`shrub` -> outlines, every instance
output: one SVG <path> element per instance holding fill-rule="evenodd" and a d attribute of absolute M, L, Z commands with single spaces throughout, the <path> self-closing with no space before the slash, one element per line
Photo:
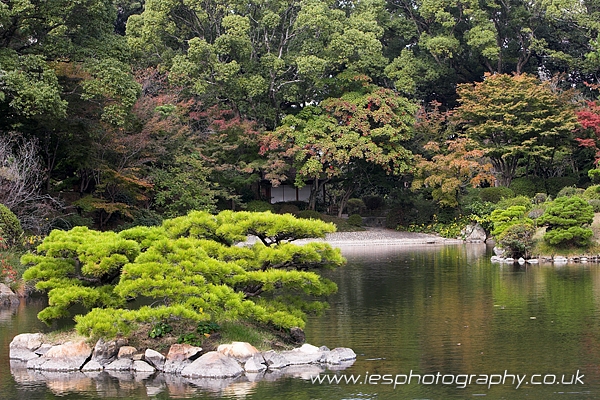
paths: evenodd
<path fill-rule="evenodd" d="M 296 205 L 292 204 L 283 204 L 285 205 L 281 206 L 277 212 L 279 214 L 291 214 L 295 215 L 296 214 L 300 211 L 298 207 Z"/>
<path fill-rule="evenodd" d="M 593 183 L 600 183 L 600 169 L 590 169 L 588 172 L 588 176 Z"/>
<path fill-rule="evenodd" d="M 312 210 L 302 210 L 304 211 L 299 211 L 297 215 L 295 215 L 299 218 L 308 219 L 323 220 L 323 215 L 320 213 L 316 211 Z"/>
<path fill-rule="evenodd" d="M 538 207 L 531 209 L 528 214 L 528 217 L 534 220 L 535 220 L 542 216 L 545 211 L 545 208 L 541 207 Z"/>
<path fill-rule="evenodd" d="M 274 209 L 273 205 L 268 202 L 259 200 L 254 200 L 247 203 L 245 209 L 248 211 L 255 212 L 274 211 Z"/>
<path fill-rule="evenodd" d="M 281 208 L 286 207 L 284 206 L 290 205 L 295 206 L 298 210 L 302 211 L 307 209 L 308 203 L 303 201 L 287 201 L 285 202 L 278 202 L 274 204 L 273 205 L 274 209 L 276 213 L 281 213 Z"/>
<path fill-rule="evenodd" d="M 521 257 L 528 258 L 530 252 L 534 243 L 533 237 L 535 233 L 535 228 L 532 224 L 526 223 L 517 223 L 507 228 L 502 234 L 498 236 L 498 243 L 505 251 L 507 256 L 516 258 Z"/>
<path fill-rule="evenodd" d="M 352 198 L 348 200 L 347 205 L 347 209 L 349 214 L 359 214 L 363 211 L 365 207 L 365 203 L 360 199 L 356 198 Z"/>
<path fill-rule="evenodd" d="M 483 188 L 480 192 L 480 197 L 482 201 L 486 202 L 497 203 L 504 198 L 509 198 L 514 197 L 514 192 L 510 188 L 502 186 L 494 187 Z"/>
<path fill-rule="evenodd" d="M 13 213 L 4 205 L 0 203 L 0 237 L 4 239 L 5 244 L 10 247 L 17 245 L 20 241 L 20 239 L 23 235 L 23 230 L 19 220 L 14 213 Z"/>
<path fill-rule="evenodd" d="M 515 206 L 511 206 L 506 209 L 498 209 L 493 211 L 490 218 L 493 223 L 493 227 L 492 234 L 497 238 L 501 237 L 504 232 L 510 227 L 517 224 L 533 224 L 533 221 L 529 218 L 525 217 L 526 209 L 524 206 L 517 205 Z"/>
<path fill-rule="evenodd" d="M 556 197 L 563 197 L 582 196 L 585 191 L 584 189 L 578 188 L 574 186 L 566 186 L 561 189 L 556 195 Z"/>
<path fill-rule="evenodd" d="M 525 177 L 521 177 L 513 179 L 510 185 L 510 189 L 513 190 L 514 194 L 518 196 L 520 195 L 529 197 L 533 197 L 538 190 L 535 181 L 529 178 Z"/>
<path fill-rule="evenodd" d="M 553 178 L 549 178 L 544 181 L 546 189 L 545 192 L 549 195 L 553 197 L 560 197 L 558 194 L 561 189 L 568 186 L 573 186 L 577 184 L 577 178 L 571 177 L 555 177 Z"/>
<path fill-rule="evenodd" d="M 497 203 L 497 209 L 506 209 L 512 206 L 521 206 L 525 207 L 526 211 L 530 210 L 532 207 L 532 202 L 529 197 L 523 196 L 518 196 L 511 198 L 505 198 Z"/>
<path fill-rule="evenodd" d="M 599 213 L 600 211 L 600 199 L 590 199 L 592 200 L 588 200 L 588 204 L 589 204 L 592 206 L 594 213 Z"/>
<path fill-rule="evenodd" d="M 593 235 L 593 231 L 588 227 L 593 220 L 594 214 L 592 206 L 588 204 L 585 200 L 576 196 L 571 197 L 560 197 L 547 207 L 546 212 L 538 219 L 538 223 L 547 226 L 546 232 L 543 239 L 553 245 L 563 244 L 568 245 L 572 244 L 580 246 L 585 246 L 589 244 L 590 239 Z"/>
<path fill-rule="evenodd" d="M 590 186 L 586 189 L 585 190 L 581 197 L 588 200 L 595 199 L 600 199 L 600 185 L 593 185 L 591 186 Z"/>
<path fill-rule="evenodd" d="M 349 224 L 353 226 L 361 227 L 363 223 L 362 218 L 359 214 L 354 214 L 350 215 L 347 221 L 348 223 Z"/>
<path fill-rule="evenodd" d="M 370 196 L 366 196 L 362 199 L 365 205 L 368 210 L 375 210 L 381 208 L 385 205 L 385 200 L 380 196 L 372 195 L 368 195 Z"/>

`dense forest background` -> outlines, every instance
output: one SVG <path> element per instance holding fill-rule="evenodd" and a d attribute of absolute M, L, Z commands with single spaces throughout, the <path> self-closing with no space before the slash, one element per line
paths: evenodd
<path fill-rule="evenodd" d="M 182 215 L 191 210 L 249 209 L 268 199 L 268 186 L 288 183 L 313 188 L 308 208 L 330 213 L 359 212 L 385 208 L 390 226 L 416 224 L 484 211 L 485 197 L 471 187 L 487 188 L 488 199 L 509 193 L 533 197 L 538 193 L 554 196 L 565 186 L 588 187 L 598 176 L 595 166 L 600 132 L 600 105 L 596 104 L 600 63 L 600 3 L 596 0 L 478 0 L 366 0 L 362 1 L 292 0 L 249 1 L 175 0 L 119 1 L 97 0 L 1 0 L 0 5 L 0 202 L 17 215 L 24 229 L 42 235 L 53 229 L 84 225 L 102 229 L 159 223 L 162 218 Z"/>

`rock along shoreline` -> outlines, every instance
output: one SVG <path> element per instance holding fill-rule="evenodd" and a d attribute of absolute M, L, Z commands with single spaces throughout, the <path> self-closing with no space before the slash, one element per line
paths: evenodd
<path fill-rule="evenodd" d="M 342 347 L 333 349 L 305 344 L 296 349 L 277 352 L 273 350 L 261 352 L 247 342 L 236 342 L 220 345 L 216 351 L 203 352 L 202 348 L 185 344 L 173 344 L 166 355 L 151 349 L 140 351 L 128 345 L 126 339 L 118 339 L 106 342 L 100 339 L 92 349 L 84 340 L 71 341 L 58 344 L 49 344 L 45 335 L 38 333 L 25 333 L 15 336 L 10 345 L 11 372 L 16 376 L 21 370 L 70 373 L 76 371 L 87 373 L 106 371 L 140 373 L 148 375 L 159 374 L 166 374 L 188 378 L 234 378 L 244 375 L 261 373 L 266 375 L 273 372 L 285 376 L 288 368 L 291 375 L 298 375 L 303 366 L 308 368 L 307 372 L 315 373 L 314 365 L 323 371 L 327 368 L 344 369 L 352 365 L 357 356 L 352 349 Z"/>

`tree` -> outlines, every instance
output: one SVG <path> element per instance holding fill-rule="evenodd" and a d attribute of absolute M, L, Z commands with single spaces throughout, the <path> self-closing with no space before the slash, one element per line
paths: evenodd
<path fill-rule="evenodd" d="M 376 165 L 389 174 L 399 174 L 408 171 L 412 155 L 403 145 L 411 138 L 411 128 L 416 110 L 416 105 L 391 90 L 364 83 L 359 90 L 349 92 L 341 97 L 325 99 L 319 106 L 307 106 L 296 115 L 291 115 L 285 118 L 282 125 L 265 137 L 261 150 L 268 158 L 266 178 L 276 185 L 290 178 L 290 166 L 295 172 L 295 184 L 300 187 L 312 181 L 312 206 L 314 210 L 314 199 L 324 183 L 335 177 L 346 176 L 351 177 L 354 170 L 359 168 L 362 163 Z M 343 198 L 347 201 L 354 188 L 349 184 L 346 188 L 347 193 Z M 342 203 L 339 208 L 341 214 L 346 203 Z"/>
<path fill-rule="evenodd" d="M 594 215 L 593 208 L 587 201 L 577 196 L 570 197 L 560 197 L 554 200 L 546 209 L 544 213 L 538 220 L 538 224 L 548 226 L 543 239 L 554 245 L 569 245 L 584 246 L 588 245 L 590 240 L 593 235 L 593 230 L 588 226 L 592 223 Z"/>
<path fill-rule="evenodd" d="M 492 165 L 484 162 L 485 151 L 478 148 L 472 139 L 461 137 L 451 140 L 445 141 L 445 148 L 441 149 L 437 142 L 428 142 L 423 149 L 436 154 L 429 160 L 417 154 L 416 159 L 415 176 L 412 183 L 412 189 L 418 189 L 424 186 L 433 188 L 432 197 L 441 205 L 447 207 L 458 207 L 458 199 L 468 184 L 475 188 L 486 183 L 492 185 L 496 182 L 492 172 Z"/>
<path fill-rule="evenodd" d="M 498 181 L 505 186 L 509 186 L 516 173 L 520 160 L 529 160 L 526 168 L 532 168 L 538 177 L 547 178 L 551 176 L 556 158 L 560 152 L 570 152 L 568 146 L 573 132 L 576 127 L 576 119 L 569 94 L 555 91 L 549 82 L 541 82 L 535 77 L 525 74 L 512 76 L 503 74 L 490 75 L 486 74 L 484 81 L 473 84 L 462 84 L 457 87 L 460 105 L 456 110 L 456 116 L 464 126 L 466 134 L 486 150 L 498 176 Z"/>
<path fill-rule="evenodd" d="M 299 238 L 322 237 L 336 228 L 331 224 L 313 220 L 299 220 L 290 215 L 280 216 L 268 212 L 258 213 L 225 211 L 217 215 L 196 211 L 186 216 L 164 221 L 161 227 L 136 227 L 119 233 L 94 231 L 79 226 L 69 231 L 53 231 L 37 249 L 37 254 L 24 255 L 21 262 L 31 266 L 25 273 L 25 279 L 36 281 L 37 288 L 48 292 L 49 306 L 39 313 L 39 318 L 46 322 L 69 315 L 71 305 L 81 304 L 87 311 L 75 317 L 77 330 L 84 335 L 107 338 L 130 333 L 138 322 L 156 322 L 176 318 L 196 321 L 214 318 L 245 319 L 273 325 L 278 328 L 303 327 L 306 313 L 321 311 L 327 303 L 308 299 L 331 294 L 337 290 L 336 284 L 318 275 L 318 269 L 336 267 L 344 262 L 339 250 L 319 241 L 301 246 L 290 243 Z M 156 300 L 152 305 L 134 309 L 126 308 L 126 302 L 142 297 Z M 260 240 L 250 248 L 235 245 L 247 239 L 248 234 L 255 234 Z"/>

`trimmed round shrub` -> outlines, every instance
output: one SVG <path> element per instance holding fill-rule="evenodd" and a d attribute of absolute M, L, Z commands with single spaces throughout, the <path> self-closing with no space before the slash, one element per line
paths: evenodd
<path fill-rule="evenodd" d="M 360 214 L 363 209 L 364 211 L 365 205 L 365 204 L 362 199 L 354 198 L 352 198 L 348 200 L 347 205 L 347 209 L 349 214 Z"/>
<path fill-rule="evenodd" d="M 532 207 L 532 203 L 529 197 L 523 196 L 518 196 L 511 198 L 505 198 L 497 203 L 497 209 L 506 209 L 512 206 L 523 206 L 526 210 L 530 210 Z"/>
<path fill-rule="evenodd" d="M 565 197 L 580 196 L 584 194 L 585 190 L 574 186 L 565 186 L 567 187 L 563 187 L 557 194 L 556 197 Z"/>
<path fill-rule="evenodd" d="M 588 200 L 588 204 L 592 206 L 594 213 L 596 213 L 600 212 L 600 199 L 590 199 L 592 200 Z"/>
<path fill-rule="evenodd" d="M 504 198 L 509 198 L 514 197 L 514 192 L 510 188 L 502 186 L 496 187 L 490 187 L 481 189 L 480 193 L 480 197 L 482 201 L 486 202 L 497 203 Z"/>
<path fill-rule="evenodd" d="M 590 169 L 588 172 L 588 176 L 593 183 L 600 183 L 600 169 Z"/>
<path fill-rule="evenodd" d="M 348 224 L 353 226 L 360 227 L 362 226 L 362 217 L 358 214 L 353 214 L 349 216 L 347 222 Z"/>
<path fill-rule="evenodd" d="M 0 236 L 3 240 L 8 246 L 15 246 L 23 235 L 23 230 L 19 220 L 14 213 L 3 204 L 0 204 Z"/>
<path fill-rule="evenodd" d="M 565 187 L 570 186 L 575 186 L 578 179 L 573 177 L 555 177 L 553 178 L 549 178 L 544 181 L 546 188 L 546 193 L 553 197 L 561 197 L 557 194 Z"/>
<path fill-rule="evenodd" d="M 600 199 L 600 185 L 594 185 L 590 186 L 586 189 L 585 190 L 582 196 L 583 198 L 588 200 L 595 199 Z"/>
<path fill-rule="evenodd" d="M 298 207 L 296 205 L 292 204 L 283 204 L 285 205 L 281 206 L 277 212 L 279 214 L 296 214 L 300 211 Z"/>
<path fill-rule="evenodd" d="M 257 212 L 274 211 L 274 209 L 273 205 L 265 201 L 258 200 L 254 200 L 247 203 L 245 209 L 248 211 Z"/>
<path fill-rule="evenodd" d="M 593 231 L 589 226 L 593 220 L 594 214 L 592 206 L 588 204 L 585 200 L 576 196 L 571 197 L 559 197 L 546 208 L 546 212 L 538 220 L 538 224 L 548 226 L 543 239 L 554 245 L 572 245 L 585 246 L 589 244 L 590 240 L 593 235 Z"/>
<path fill-rule="evenodd" d="M 538 191 L 535 181 L 529 178 L 523 177 L 513 179 L 510 185 L 510 189 L 513 190 L 514 194 L 518 196 L 521 195 L 529 197 L 533 197 Z"/>
<path fill-rule="evenodd" d="M 526 223 L 520 223 L 508 227 L 498 238 L 498 243 L 503 250 L 504 248 L 506 256 L 517 258 L 522 257 L 527 258 L 533 246 L 534 242 L 533 237 L 536 230 L 532 224 Z"/>
<path fill-rule="evenodd" d="M 299 218 L 308 219 L 323 220 L 323 215 L 320 213 L 316 211 L 312 210 L 305 210 L 298 212 L 297 217 Z"/>

